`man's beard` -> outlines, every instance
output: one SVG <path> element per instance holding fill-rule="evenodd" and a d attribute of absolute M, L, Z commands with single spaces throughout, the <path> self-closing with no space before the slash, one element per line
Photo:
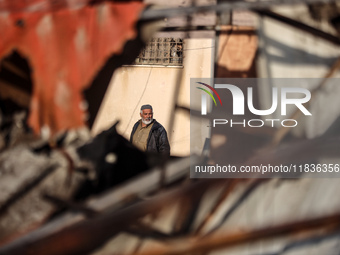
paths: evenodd
<path fill-rule="evenodd" d="M 153 118 L 149 118 L 149 120 L 142 118 L 142 122 L 146 125 L 149 125 L 153 120 Z"/>

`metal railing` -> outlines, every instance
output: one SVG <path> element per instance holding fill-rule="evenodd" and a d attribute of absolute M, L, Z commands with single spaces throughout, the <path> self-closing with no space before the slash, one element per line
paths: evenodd
<path fill-rule="evenodd" d="M 175 66 L 183 66 L 183 39 L 177 38 L 153 38 L 146 46 L 141 52 L 136 59 L 134 63 L 136 65 L 154 65 Z"/>

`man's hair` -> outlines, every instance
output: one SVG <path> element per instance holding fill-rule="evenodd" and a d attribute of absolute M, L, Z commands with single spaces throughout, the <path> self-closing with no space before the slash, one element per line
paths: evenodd
<path fill-rule="evenodd" d="M 140 110 L 140 114 L 143 114 L 143 110 Z"/>
<path fill-rule="evenodd" d="M 150 109 L 153 110 L 151 105 L 147 104 L 146 105 L 142 105 L 141 107 L 141 111 L 146 109 Z"/>

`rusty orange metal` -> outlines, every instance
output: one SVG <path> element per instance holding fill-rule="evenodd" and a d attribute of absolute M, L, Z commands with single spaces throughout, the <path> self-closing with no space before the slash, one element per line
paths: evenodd
<path fill-rule="evenodd" d="M 73 0 L 53 1 L 46 0 L 22 1 L 5 0 L 0 2 L 0 59 L 16 50 L 28 60 L 32 70 L 33 92 L 30 108 L 29 124 L 36 133 L 40 133 L 42 128 L 47 128 L 51 135 L 63 130 L 81 127 L 86 121 L 86 110 L 82 105 L 83 100 L 82 93 L 83 89 L 90 85 L 95 75 L 111 55 L 120 53 L 126 41 L 136 36 L 135 24 L 141 11 L 144 7 L 143 3 L 137 2 L 105 2 L 94 5 L 88 5 L 88 1 Z"/>

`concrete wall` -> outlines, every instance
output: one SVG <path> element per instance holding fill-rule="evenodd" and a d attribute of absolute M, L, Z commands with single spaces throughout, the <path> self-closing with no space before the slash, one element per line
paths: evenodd
<path fill-rule="evenodd" d="M 259 86 L 259 90 L 261 97 L 262 108 L 266 110 L 271 103 L 271 94 L 268 94 L 272 86 L 277 87 L 290 86 L 280 80 L 274 78 L 325 78 L 334 64 L 338 59 L 340 55 L 340 48 L 336 45 L 310 34 L 269 18 L 260 18 L 258 27 L 260 43 L 259 52 L 260 52 L 257 67 L 259 78 L 269 78 L 266 83 Z M 301 125 L 292 131 L 297 135 L 304 136 L 311 138 L 320 135 L 337 119 L 340 114 L 340 103 L 337 99 L 340 92 L 339 88 L 334 81 L 320 90 L 312 101 L 310 108 L 313 118 L 301 118 Z M 335 31 L 327 21 L 316 21 L 312 19 L 306 6 L 294 6 L 294 8 L 290 7 L 281 7 L 275 11 L 283 15 L 287 16 L 323 30 L 336 35 Z M 318 87 L 322 82 L 315 79 L 315 82 L 309 82 L 303 86 L 311 90 Z M 339 78 L 340 74 L 338 71 L 333 73 L 333 78 Z M 279 116 L 272 116 L 275 118 Z"/>
<path fill-rule="evenodd" d="M 190 122 L 189 115 L 179 111 L 173 112 L 176 98 L 178 94 L 178 104 L 183 106 L 190 107 L 190 78 L 198 78 L 203 77 L 208 78 L 213 76 L 213 62 L 214 40 L 210 39 L 186 39 L 184 42 L 184 61 L 183 68 L 173 67 L 159 67 L 153 66 L 143 67 L 131 66 L 123 67 L 118 70 L 114 74 L 94 124 L 92 131 L 95 134 L 109 127 L 118 120 L 121 120 L 117 130 L 128 139 L 134 123 L 139 119 L 140 106 L 144 104 L 151 104 L 154 109 L 154 118 L 162 124 L 166 129 L 170 139 L 171 151 L 171 155 L 184 156 L 190 154 Z M 208 134 L 203 134 L 198 133 L 194 141 L 199 145 L 195 146 L 200 149 L 203 147 L 204 139 Z"/>
<path fill-rule="evenodd" d="M 340 48 L 322 39 L 269 18 L 264 18 L 259 20 L 259 36 L 261 40 L 260 53 L 260 60 L 258 68 L 260 77 L 279 78 L 289 77 L 290 78 L 319 78 L 325 75 L 331 66 L 338 57 L 340 53 Z M 317 22 L 311 19 L 306 6 L 294 6 L 294 8 L 290 7 L 282 8 L 275 10 L 281 14 L 331 33 L 335 33 L 334 29 L 328 24 L 321 22 Z"/>

